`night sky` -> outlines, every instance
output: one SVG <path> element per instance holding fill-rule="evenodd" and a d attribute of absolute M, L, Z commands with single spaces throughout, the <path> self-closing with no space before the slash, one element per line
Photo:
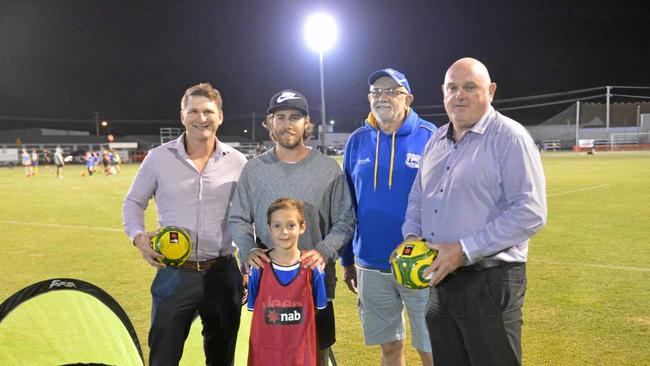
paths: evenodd
<path fill-rule="evenodd" d="M 390 65 L 406 73 L 414 92 L 416 110 L 422 113 L 443 111 L 416 107 L 442 103 L 441 88 L 445 70 L 456 59 L 469 55 L 484 62 L 498 86 L 497 99 L 548 93 L 608 85 L 650 85 L 650 15 L 648 1 L 418 1 L 404 0 L 380 1 L 62 1 L 0 0 L 0 116 L 94 119 L 94 112 L 99 111 L 102 119 L 178 119 L 179 100 L 187 86 L 209 81 L 223 93 L 225 120 L 222 133 L 235 134 L 250 126 L 250 112 L 263 113 L 271 95 L 286 87 L 305 93 L 312 107 L 312 116 L 318 121 L 320 100 L 318 57 L 303 41 L 304 20 L 313 11 L 327 11 L 339 23 L 339 41 L 325 57 L 326 118 L 336 120 L 336 130 L 351 131 L 368 114 L 367 77 L 374 70 Z M 434 117 L 438 125 L 447 121 L 444 117 Z M 126 125 L 117 134 L 129 132 Z"/>

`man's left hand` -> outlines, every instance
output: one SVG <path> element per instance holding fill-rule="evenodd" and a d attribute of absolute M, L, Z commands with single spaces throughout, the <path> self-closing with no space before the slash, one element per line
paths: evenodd
<path fill-rule="evenodd" d="M 308 250 L 300 257 L 300 261 L 303 263 L 303 267 L 306 268 L 312 269 L 316 267 L 324 264 L 325 260 L 321 253 L 316 250 Z"/>
<path fill-rule="evenodd" d="M 438 250 L 438 254 L 432 265 L 422 273 L 426 277 L 433 273 L 433 275 L 430 281 L 430 286 L 435 286 L 439 283 L 450 273 L 454 271 L 458 268 L 464 265 L 464 261 L 462 253 L 462 248 L 460 242 L 446 243 L 427 243 L 426 243 L 428 247 Z"/>

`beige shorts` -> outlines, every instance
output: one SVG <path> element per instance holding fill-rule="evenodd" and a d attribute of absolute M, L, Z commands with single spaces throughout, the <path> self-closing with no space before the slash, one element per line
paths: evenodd
<path fill-rule="evenodd" d="M 378 345 L 406 339 L 404 312 L 405 307 L 408 314 L 412 338 L 412 346 L 418 350 L 426 352 L 431 352 L 430 340 L 426 326 L 425 319 L 426 306 L 430 295 L 429 288 L 419 290 L 409 289 L 397 284 L 392 274 L 374 270 L 361 268 L 356 266 L 357 273 L 359 300 L 358 304 L 364 337 L 365 345 Z"/>

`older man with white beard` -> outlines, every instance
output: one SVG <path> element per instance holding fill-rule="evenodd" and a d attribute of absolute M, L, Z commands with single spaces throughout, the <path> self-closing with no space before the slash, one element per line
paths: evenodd
<path fill-rule="evenodd" d="M 382 365 L 404 365 L 404 346 L 406 334 L 403 312 L 406 307 L 410 321 L 413 347 L 417 349 L 423 365 L 432 365 L 431 348 L 425 322 L 425 312 L 430 290 L 413 290 L 398 285 L 390 272 L 389 256 L 403 239 L 401 231 L 410 190 L 417 172 L 424 146 L 436 129 L 434 125 L 420 118 L 410 106 L 414 99 L 410 86 L 404 74 L 391 68 L 375 71 L 368 79 L 370 112 L 363 126 L 353 132 L 348 141 L 344 156 L 344 171 L 352 191 L 358 223 L 354 238 L 341 256 L 341 262 L 344 268 L 344 279 L 349 289 L 359 295 L 359 309 L 365 343 L 369 345 L 380 345 Z"/>

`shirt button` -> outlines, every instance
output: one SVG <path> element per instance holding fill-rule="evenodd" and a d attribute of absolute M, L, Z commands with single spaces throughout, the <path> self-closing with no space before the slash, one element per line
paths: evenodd
<path fill-rule="evenodd" d="M 450 167 L 448 166 L 447 165 L 446 170 L 450 170 Z"/>
<path fill-rule="evenodd" d="M 434 234 L 432 231 L 431 236 L 435 236 L 435 232 Z"/>
<path fill-rule="evenodd" d="M 443 191 L 443 189 L 440 189 L 441 194 Z"/>
<path fill-rule="evenodd" d="M 457 146 L 455 144 L 454 149 L 457 149 Z"/>
<path fill-rule="evenodd" d="M 434 209 L 434 213 L 437 213 L 439 211 L 436 209 Z"/>

